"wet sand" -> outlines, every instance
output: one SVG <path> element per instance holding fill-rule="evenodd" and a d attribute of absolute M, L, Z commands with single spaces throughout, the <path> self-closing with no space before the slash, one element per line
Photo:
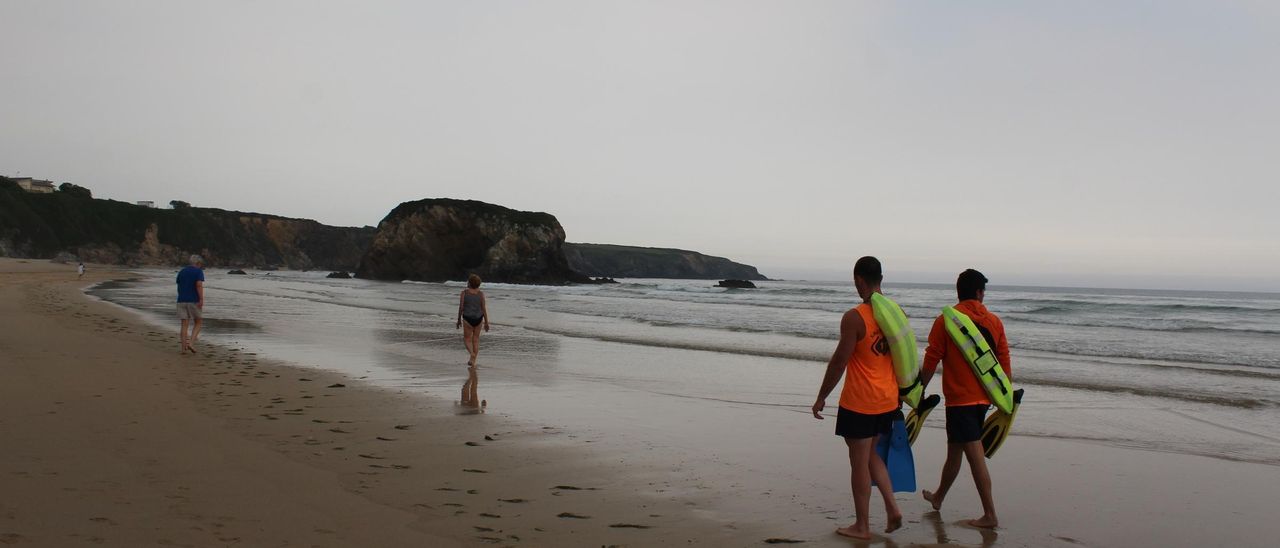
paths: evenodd
<path fill-rule="evenodd" d="M 965 469 L 941 513 L 931 511 L 915 492 L 898 494 L 907 527 L 864 544 L 837 538 L 832 531 L 852 521 L 842 443 L 830 433 L 834 420 L 818 422 L 800 413 L 755 411 L 753 407 L 691 399 L 651 407 L 643 393 L 623 392 L 576 396 L 572 386 L 529 397 L 596 408 L 575 421 L 536 425 L 415 393 L 375 388 L 354 377 L 266 360 L 233 346 L 199 345 L 200 355 L 178 355 L 176 330 L 152 327 L 124 309 L 83 296 L 84 285 L 128 274 L 92 265 L 84 281 L 75 280 L 74 266 L 0 258 L 0 489 L 0 544 L 40 546 L 85 545 L 417 546 L 486 545 L 538 546 L 659 545 L 743 546 L 803 540 L 805 546 L 885 545 L 1036 546 L 1270 546 L 1280 531 L 1269 504 L 1280 487 L 1276 466 L 1108 447 L 1085 442 L 1015 436 L 991 463 L 1002 528 L 983 532 L 959 524 L 976 515 L 977 496 Z M 941 412 L 932 416 L 915 449 L 920 485 L 931 490 L 942 462 Z M 884 527 L 883 511 L 873 499 L 872 528 Z M 522 402 L 502 399 L 503 408 L 517 409 Z M 822 365 L 814 364 L 815 390 Z M 478 395 L 485 397 L 484 369 Z"/>

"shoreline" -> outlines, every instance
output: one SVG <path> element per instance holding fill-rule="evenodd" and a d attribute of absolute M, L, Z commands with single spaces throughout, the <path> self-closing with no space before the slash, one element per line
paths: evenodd
<path fill-rule="evenodd" d="M 258 544 L 398 545 L 761 545 L 769 538 L 801 540 L 808 546 L 850 546 L 832 532 L 850 518 L 847 463 L 829 426 L 796 413 L 690 398 L 662 400 L 638 390 L 586 395 L 583 383 L 547 388 L 543 397 L 572 409 L 571 420 L 536 423 L 506 414 L 531 402 L 506 397 L 512 390 L 491 385 L 480 394 L 505 394 L 483 415 L 419 390 L 382 388 L 348 375 L 271 360 L 231 345 L 179 357 L 175 330 L 153 326 L 134 310 L 83 294 L 85 282 L 124 277 L 128 271 L 93 268 L 82 282 L 49 263 L 0 259 L 0 349 L 18 359 L 0 369 L 0 432 L 17 450 L 0 456 L 0 489 L 35 504 L 0 506 L 0 540 L 41 545 L 87 541 L 126 547 L 161 540 L 198 545 L 237 542 Z M 870 544 L 899 545 L 1105 546 L 1118 545 L 1269 545 L 1280 533 L 1265 504 L 1280 485 L 1272 466 L 1018 434 L 991 464 L 1002 528 L 990 533 L 961 526 L 977 501 L 964 471 L 942 513 L 931 512 L 917 493 L 898 493 L 907 527 Z M 941 419 L 936 414 L 916 448 L 918 484 L 931 490 L 942 462 Z M 647 359 L 725 359 L 673 349 L 645 350 Z M 601 355 L 609 342 L 566 342 L 565 354 Z M 873 503 L 872 529 L 883 526 L 883 510 Z"/>
<path fill-rule="evenodd" d="M 528 428 L 427 396 L 371 386 L 348 376 L 297 366 L 202 342 L 198 356 L 177 354 L 176 332 L 161 331 L 130 309 L 82 294 L 89 283 L 121 278 L 128 272 L 95 268 L 82 281 L 37 263 L 0 259 L 0 299 L 9 317 L 25 317 L 24 325 L 65 322 L 58 336 L 84 341 L 55 348 L 54 337 L 28 331 L 15 340 L 16 326 L 6 321 L 0 347 L 20 349 L 0 373 L 4 381 L 0 436 L 23 443 L 20 450 L 1 456 L 0 488 L 15 500 L 47 499 L 48 504 L 0 505 L 0 541 L 44 545 L 90 540 L 98 544 L 128 546 L 161 540 L 198 545 L 233 542 L 292 545 L 460 546 L 493 543 L 536 545 L 593 544 L 648 545 L 675 542 L 697 546 L 748 542 L 741 530 L 686 516 L 690 503 L 645 493 L 634 480 L 654 474 L 637 468 L 629 478 L 604 461 L 607 457 L 561 443 L 572 434 L 554 426 Z M 154 470 L 103 476 L 97 448 L 129 453 L 119 467 Z M 84 497 L 103 481 L 117 487 L 165 485 L 144 497 L 105 495 Z M 36 363 L 54 363 L 68 375 L 29 385 Z M 93 423 L 98 431 L 128 430 L 129 436 L 106 440 L 65 421 Z M 27 422 L 39 407 L 57 419 Z M 133 454 L 131 445 L 149 446 L 155 454 Z M 226 491 L 216 484 L 244 484 L 245 491 Z M 259 492 L 263 485 L 282 484 L 278 491 Z M 83 377 L 84 368 L 111 368 Z M 122 395 L 150 381 L 149 390 Z M 147 506 L 141 513 L 114 509 Z M 73 400 L 110 405 L 78 406 Z"/>

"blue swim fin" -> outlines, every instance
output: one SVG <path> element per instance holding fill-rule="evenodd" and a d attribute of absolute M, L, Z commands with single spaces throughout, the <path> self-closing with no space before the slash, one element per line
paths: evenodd
<path fill-rule="evenodd" d="M 907 433 L 904 420 L 900 418 L 894 421 L 891 432 L 887 435 L 881 435 L 875 448 L 881 460 L 885 463 L 894 492 L 913 492 L 917 490 L 913 455 Z"/>

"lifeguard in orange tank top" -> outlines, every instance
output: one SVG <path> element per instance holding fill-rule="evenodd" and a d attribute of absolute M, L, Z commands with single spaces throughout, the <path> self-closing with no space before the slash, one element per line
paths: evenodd
<path fill-rule="evenodd" d="M 900 407 L 897 381 L 892 364 L 888 342 L 874 318 L 872 306 L 867 302 L 855 307 L 866 326 L 866 336 L 857 342 L 847 365 L 839 403 L 840 407 L 859 413 L 873 415 L 894 411 Z"/>

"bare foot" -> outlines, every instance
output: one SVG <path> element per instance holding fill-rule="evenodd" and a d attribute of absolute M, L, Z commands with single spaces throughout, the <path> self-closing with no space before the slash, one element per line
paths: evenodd
<path fill-rule="evenodd" d="M 863 540 L 869 540 L 872 538 L 869 531 L 861 531 L 855 528 L 857 526 L 848 526 L 850 527 L 840 528 L 836 530 L 837 535 Z"/>
<path fill-rule="evenodd" d="M 922 495 L 925 500 L 931 503 L 932 507 L 935 511 L 940 510 L 943 502 L 943 498 L 928 490 L 922 490 Z"/>
<path fill-rule="evenodd" d="M 992 529 L 998 527 L 998 521 L 996 517 L 985 515 L 979 518 L 970 520 L 966 522 L 969 526 L 986 529 Z"/>
<path fill-rule="evenodd" d="M 894 514 L 889 516 L 887 520 L 887 524 L 884 530 L 885 533 L 890 533 L 902 527 L 903 521 L 903 517 L 900 511 L 899 511 Z"/>

